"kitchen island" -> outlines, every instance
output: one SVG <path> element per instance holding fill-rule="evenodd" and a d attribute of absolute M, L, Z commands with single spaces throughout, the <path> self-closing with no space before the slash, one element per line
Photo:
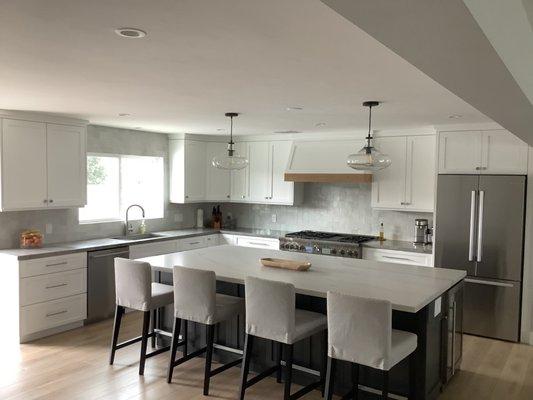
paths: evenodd
<path fill-rule="evenodd" d="M 446 310 L 451 309 L 461 316 L 462 302 L 456 300 L 461 298 L 462 284 L 465 275 L 462 271 L 413 266 L 327 256 L 231 246 L 219 246 L 199 249 L 140 259 L 151 264 L 163 282 L 171 283 L 173 265 L 213 271 L 217 274 L 218 289 L 221 293 L 244 296 L 243 284 L 246 275 L 292 283 L 297 291 L 297 307 L 313 311 L 326 313 L 326 292 L 334 291 L 357 296 L 389 300 L 393 309 L 393 327 L 416 333 L 418 337 L 415 366 L 410 379 L 406 362 L 402 362 L 391 371 L 390 382 L 391 393 L 407 397 L 409 380 L 416 382 L 414 393 L 416 399 L 432 399 L 437 397 L 445 382 L 449 353 L 449 336 L 447 328 L 450 317 Z M 304 370 L 318 371 L 323 361 L 322 352 L 323 339 L 318 335 L 295 345 L 295 361 Z M 220 326 L 217 333 L 217 342 L 222 345 L 239 349 L 242 344 L 243 321 L 232 321 Z M 281 258 L 308 261 L 312 263 L 310 271 L 300 272 L 263 267 L 259 260 L 263 257 Z M 273 345 L 265 341 L 257 350 L 252 369 L 260 370 L 271 364 L 275 357 Z M 381 379 L 375 371 L 363 369 L 360 381 L 364 389 L 379 388 Z M 191 323 L 189 335 L 192 347 L 200 347 L 204 340 L 204 330 Z M 347 366 L 338 370 L 338 391 L 342 392 L 350 387 L 349 370 Z M 167 309 L 159 322 L 161 328 L 170 329 L 173 310 Z M 309 377 L 304 374 L 295 374 L 296 380 L 307 384 Z M 453 323 L 452 343 L 457 340 L 457 324 Z M 452 358 L 460 361 L 460 348 L 453 346 L 455 353 Z M 454 307 L 449 306 L 452 298 Z"/>

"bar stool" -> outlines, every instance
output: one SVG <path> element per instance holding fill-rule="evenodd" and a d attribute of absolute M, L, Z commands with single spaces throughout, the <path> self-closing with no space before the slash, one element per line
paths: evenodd
<path fill-rule="evenodd" d="M 135 343 L 141 341 L 141 346 L 139 370 L 139 374 L 143 376 L 146 359 L 152 357 L 168 350 L 170 346 L 164 347 L 147 354 L 147 344 L 148 338 L 153 337 L 157 334 L 155 329 L 149 333 L 150 317 L 151 312 L 155 315 L 156 310 L 167 305 L 172 304 L 173 300 L 173 286 L 152 282 L 151 273 L 151 267 L 149 263 L 120 258 L 115 258 L 114 266 L 115 270 L 116 307 L 109 364 L 114 364 L 115 351 Z M 143 312 L 143 318 L 142 335 L 118 344 L 118 339 L 120 328 L 122 318 L 125 312 L 125 307 Z"/>
<path fill-rule="evenodd" d="M 413 398 L 414 384 L 414 357 L 417 346 L 417 335 L 404 331 L 392 329 L 392 310 L 391 303 L 387 301 L 363 298 L 329 292 L 327 292 L 328 345 L 328 356 L 325 400 L 331 400 L 333 395 L 335 367 L 336 359 L 351 362 L 353 386 L 351 391 L 345 398 L 350 394 L 357 400 L 359 375 L 359 365 L 366 366 L 383 372 L 382 399 L 388 399 L 388 375 L 391 368 L 410 355 L 409 378 L 409 398 Z"/>
<path fill-rule="evenodd" d="M 243 314 L 245 310 L 243 298 L 216 293 L 216 274 L 212 271 L 205 271 L 175 266 L 173 270 L 174 298 L 174 312 L 175 318 L 174 323 L 169 365 L 168 367 L 167 382 L 171 382 L 174 368 L 179 365 L 205 352 L 206 356 L 203 395 L 209 395 L 210 378 L 242 362 L 242 357 L 211 370 L 212 358 L 214 346 L 214 333 L 216 324 L 229 320 Z M 190 321 L 206 325 L 206 346 L 189 354 L 187 352 L 187 338 L 185 333 L 183 342 L 178 339 L 182 320 L 185 324 Z M 182 357 L 176 360 L 176 354 L 178 346 L 184 346 Z M 187 332 L 187 324 L 184 331 Z"/>
<path fill-rule="evenodd" d="M 277 373 L 277 382 L 281 383 L 281 352 L 284 345 L 286 354 L 285 365 L 285 375 L 284 400 L 296 399 L 324 384 L 324 371 L 321 371 L 321 376 L 319 381 L 309 384 L 292 395 L 290 394 L 292 379 L 293 347 L 294 343 L 327 329 L 327 319 L 325 315 L 313 312 L 297 309 L 295 305 L 295 287 L 291 284 L 250 277 L 246 277 L 245 282 L 246 316 L 246 330 L 243 366 L 241 372 L 241 381 L 239 399 L 244 399 L 246 389 L 256 383 L 275 372 Z M 248 380 L 248 376 L 253 343 L 255 337 L 271 340 L 277 344 L 277 350 L 276 365 Z"/>

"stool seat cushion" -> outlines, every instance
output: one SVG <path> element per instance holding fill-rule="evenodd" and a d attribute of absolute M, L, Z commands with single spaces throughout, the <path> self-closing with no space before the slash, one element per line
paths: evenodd
<path fill-rule="evenodd" d="M 173 286 L 154 282 L 151 285 L 151 297 L 149 306 L 150 310 L 156 309 L 173 303 Z"/>
<path fill-rule="evenodd" d="M 244 315 L 245 311 L 245 302 L 243 298 L 221 294 L 216 293 L 216 310 L 214 318 L 211 324 L 215 324 L 220 322 L 229 320 L 239 315 Z"/>
<path fill-rule="evenodd" d="M 316 333 L 323 331 L 327 328 L 327 316 L 319 313 L 299 309 L 295 309 L 295 333 L 290 344 L 294 343 L 298 341 L 311 336 Z"/>
<path fill-rule="evenodd" d="M 417 335 L 409 332 L 398 330 L 393 329 L 391 339 L 391 351 L 390 358 L 384 362 L 384 367 L 386 367 L 382 369 L 388 370 L 415 351 L 417 347 Z"/>

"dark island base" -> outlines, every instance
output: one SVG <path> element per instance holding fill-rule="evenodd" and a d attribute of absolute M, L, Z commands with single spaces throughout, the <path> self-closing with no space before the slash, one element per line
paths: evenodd
<path fill-rule="evenodd" d="M 415 333 L 418 337 L 418 345 L 415 356 L 412 380 L 416 383 L 413 393 L 415 399 L 436 399 L 443 388 L 446 377 L 446 371 L 448 335 L 447 322 L 449 318 L 447 314 L 449 299 L 462 292 L 462 284 L 458 284 L 442 297 L 443 301 L 440 306 L 434 301 L 416 314 L 397 311 L 393 311 L 393 328 Z M 316 371 L 316 375 L 298 370 L 293 371 L 293 382 L 304 385 L 316 381 L 320 369 L 324 360 L 323 352 L 324 334 L 320 333 L 295 344 L 294 349 L 294 364 Z M 217 325 L 215 332 L 215 343 L 228 347 L 242 349 L 244 341 L 244 324 L 243 317 Z M 269 341 L 258 338 L 254 341 L 253 356 L 250 370 L 257 373 L 261 372 L 274 364 L 276 347 Z M 389 393 L 407 398 L 409 391 L 409 357 L 393 368 L 389 375 Z M 335 378 L 335 394 L 345 395 L 351 388 L 351 368 L 348 362 L 338 361 Z M 188 323 L 189 353 L 205 346 L 206 334 L 205 324 Z M 318 312 L 326 314 L 326 299 L 303 295 L 297 295 L 296 302 L 297 308 Z M 364 367 L 360 367 L 359 384 L 380 391 L 383 379 L 381 372 Z M 217 282 L 217 292 L 235 296 L 244 297 L 244 286 L 225 282 Z M 173 307 L 167 307 L 160 315 L 158 324 L 160 328 L 168 331 L 172 331 Z M 238 355 L 215 349 L 214 359 L 225 363 L 235 359 Z M 160 273 L 160 282 L 172 284 L 172 274 Z M 360 398 L 365 399 L 380 398 L 360 388 Z M 168 338 L 163 337 L 159 339 L 161 345 L 169 345 Z M 462 303 L 456 303 L 455 308 L 462 307 Z M 185 364 L 179 368 L 187 368 Z M 457 358 L 460 364 L 460 354 Z"/>

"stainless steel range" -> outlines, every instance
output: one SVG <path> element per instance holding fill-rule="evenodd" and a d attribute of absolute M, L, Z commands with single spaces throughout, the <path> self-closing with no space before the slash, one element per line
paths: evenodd
<path fill-rule="evenodd" d="M 287 234 L 280 238 L 280 250 L 289 251 L 310 253 L 336 256 L 354 258 L 362 258 L 361 243 L 378 239 L 374 236 L 370 236 L 349 234 L 343 234 L 324 232 L 310 231 L 306 230 Z"/>

